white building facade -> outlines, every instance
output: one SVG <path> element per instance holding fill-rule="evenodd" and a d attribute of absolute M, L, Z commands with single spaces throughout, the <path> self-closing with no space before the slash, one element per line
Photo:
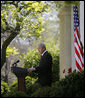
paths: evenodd
<path fill-rule="evenodd" d="M 75 63 L 75 59 L 74 54 L 75 54 L 74 47 L 74 36 L 73 21 L 74 23 L 73 16 L 73 6 L 70 6 L 66 7 L 62 10 L 61 11 L 58 16 L 59 16 L 60 20 L 60 78 L 64 78 L 67 74 L 68 76 L 68 70 L 72 68 L 72 71 L 74 71 L 76 67 Z M 80 6 L 79 10 L 80 14 L 79 13 L 80 17 L 80 34 L 81 40 L 83 44 L 84 47 L 84 1 L 80 1 Z"/>

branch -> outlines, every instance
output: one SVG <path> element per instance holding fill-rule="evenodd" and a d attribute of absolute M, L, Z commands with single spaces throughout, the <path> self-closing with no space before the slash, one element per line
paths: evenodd
<path fill-rule="evenodd" d="M 18 24 L 17 27 L 15 29 L 10 35 L 4 42 L 2 46 L 1 59 L 1 69 L 2 67 L 6 61 L 6 50 L 11 41 L 18 35 L 20 30 L 20 26 Z"/>
<path fill-rule="evenodd" d="M 12 33 L 11 33 L 9 37 L 5 40 L 2 46 L 1 61 L 1 69 L 2 67 L 6 61 L 6 50 L 11 41 L 16 37 L 18 33 L 14 32 Z"/>

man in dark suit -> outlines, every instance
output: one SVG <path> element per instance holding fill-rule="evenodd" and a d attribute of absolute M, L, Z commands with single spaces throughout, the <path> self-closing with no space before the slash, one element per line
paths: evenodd
<path fill-rule="evenodd" d="M 48 52 L 47 50 L 46 52 L 46 46 L 42 43 L 38 45 L 38 50 L 41 55 L 41 59 L 39 65 L 39 66 L 34 68 L 34 67 L 29 68 L 28 71 L 30 72 L 34 72 L 38 73 L 38 81 L 41 86 L 51 86 L 52 82 L 52 57 Z"/>

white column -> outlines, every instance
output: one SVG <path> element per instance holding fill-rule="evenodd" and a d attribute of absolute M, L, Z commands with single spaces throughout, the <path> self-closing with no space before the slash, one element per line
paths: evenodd
<path fill-rule="evenodd" d="M 71 7 L 69 6 L 70 7 L 66 7 L 65 10 L 65 25 L 64 23 L 65 27 L 65 54 L 66 58 L 65 67 L 66 72 L 65 70 L 65 75 L 68 75 L 68 69 L 72 67 L 71 56 Z"/>
<path fill-rule="evenodd" d="M 64 19 L 65 17 L 63 12 L 60 12 L 59 16 L 60 20 L 60 78 L 64 78 L 65 77 L 65 73 L 63 73 L 63 71 L 65 68 L 65 59 L 66 61 L 65 54 L 65 30 L 63 24 L 64 26 Z M 63 32 L 62 33 L 62 31 L 63 31 Z"/>
<path fill-rule="evenodd" d="M 72 45 L 71 47 L 72 43 L 71 40 L 72 40 L 71 36 L 72 38 L 72 33 L 71 35 L 72 31 L 71 28 L 72 30 L 71 25 L 71 7 L 70 6 L 65 8 L 60 12 L 59 16 L 60 20 L 60 78 L 64 78 L 67 74 L 68 76 L 68 69 L 72 67 L 72 47 L 71 49 Z M 65 73 L 63 73 L 63 71 L 65 68 Z"/>
<path fill-rule="evenodd" d="M 74 58 L 75 54 L 74 43 L 74 28 L 73 30 L 74 25 L 73 12 L 73 6 L 71 6 L 71 60 L 72 66 L 72 70 L 73 72 L 76 68 L 75 61 L 75 56 Z"/>
<path fill-rule="evenodd" d="M 84 1 L 80 1 L 80 30 L 81 40 L 84 47 Z"/>

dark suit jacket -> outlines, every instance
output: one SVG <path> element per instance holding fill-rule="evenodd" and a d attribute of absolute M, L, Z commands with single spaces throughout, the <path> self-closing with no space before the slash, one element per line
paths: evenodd
<path fill-rule="evenodd" d="M 46 51 L 42 57 L 41 58 L 39 66 L 35 68 L 37 69 L 34 71 L 38 73 L 38 82 L 43 86 L 51 86 L 52 80 L 52 56 Z"/>

